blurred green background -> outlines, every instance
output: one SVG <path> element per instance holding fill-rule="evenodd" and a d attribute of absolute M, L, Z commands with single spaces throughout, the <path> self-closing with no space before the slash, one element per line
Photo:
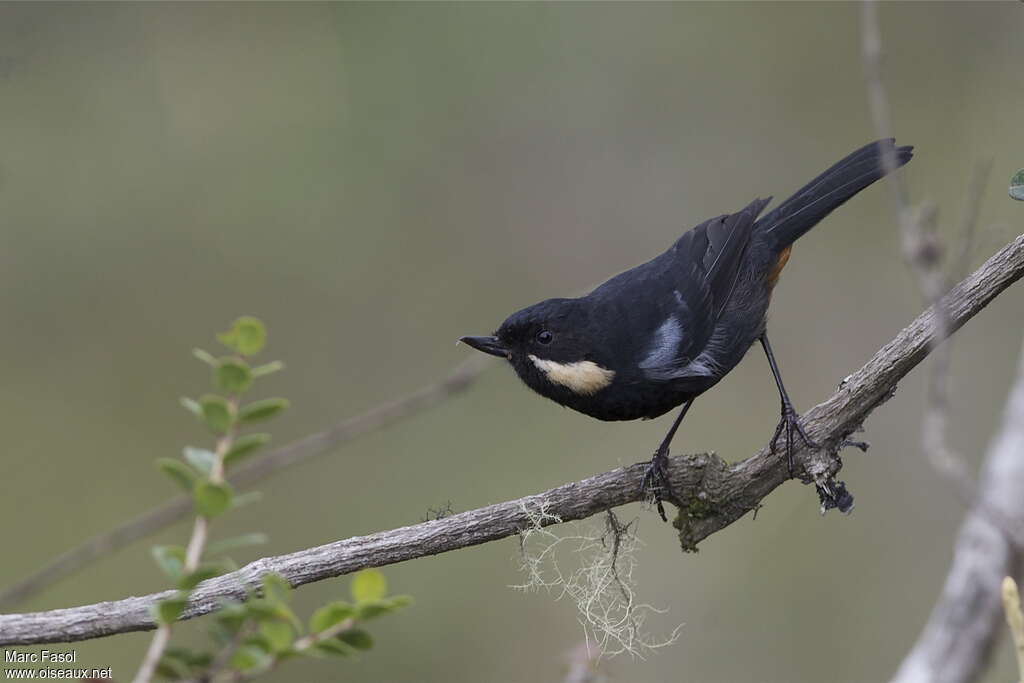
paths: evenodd
<path fill-rule="evenodd" d="M 262 383 L 261 395 L 287 395 L 295 407 L 272 426 L 280 445 L 441 377 L 472 351 L 453 342 L 461 334 L 489 332 L 510 311 L 549 296 L 572 294 L 661 251 L 686 228 L 762 195 L 785 195 L 872 137 L 859 56 L 859 7 L 853 4 L 579 4 L 5 4 L 0 7 L 0 288 L 3 440 L 0 585 L 14 582 L 60 551 L 174 494 L 152 462 L 207 438 L 176 400 L 206 390 L 209 373 L 188 354 L 241 313 L 259 315 L 270 325 L 269 358 L 283 358 L 289 369 Z M 706 541 L 698 555 L 680 555 L 672 529 L 637 504 L 619 512 L 640 519 L 639 599 L 670 610 L 648 624 L 655 637 L 684 622 L 678 642 L 642 660 L 620 657 L 600 664 L 611 682 L 873 681 L 888 678 L 913 642 L 941 587 L 963 505 L 917 451 L 923 384 L 918 370 L 866 424 L 870 453 L 849 452 L 843 474 L 858 502 L 854 514 L 819 516 L 813 490 L 790 483 L 768 498 L 765 509 Z M 271 544 L 236 556 L 243 561 L 418 521 L 448 500 L 457 511 L 524 495 L 648 457 L 669 423 L 601 423 L 541 401 L 496 363 L 468 394 L 262 484 L 265 500 L 227 517 L 218 534 L 266 530 Z M 972 164 L 991 157 L 994 171 L 986 191 L 974 265 L 1019 232 L 1023 208 L 1006 197 L 1006 180 L 1024 161 L 1021 133 L 1024 10 L 1019 3 L 882 4 L 886 78 L 899 142 L 918 146 L 906 176 L 914 198 L 937 200 L 946 236 L 954 237 Z M 416 596 L 415 608 L 372 625 L 379 645 L 358 662 L 292 662 L 266 680 L 514 682 L 563 680 L 566 654 L 584 638 L 571 603 L 516 591 L 518 543 L 512 539 L 384 569 L 394 591 Z M 790 393 L 801 410 L 819 401 L 920 311 L 919 295 L 902 263 L 885 191 L 874 187 L 799 242 L 775 297 L 770 329 Z M 1006 293 L 955 337 L 953 440 L 976 464 L 998 420 L 1023 331 L 1021 288 Z M 766 441 L 778 417 L 777 395 L 766 364 L 758 350 L 697 405 L 674 443 L 677 451 L 715 450 L 731 461 L 746 457 Z M 34 611 L 146 593 L 164 586 L 142 542 L 118 553 L 22 606 Z M 113 667 L 117 680 L 130 680 L 150 635 L 136 634 L 77 644 L 80 665 Z M 295 597 L 301 613 L 348 590 L 343 578 L 302 588 Z M 1004 642 L 988 681 L 1011 680 L 1013 664 Z M 202 641 L 202 623 L 178 629 L 183 641 Z M 181 543 L 189 528 L 180 523 L 157 540 Z"/>

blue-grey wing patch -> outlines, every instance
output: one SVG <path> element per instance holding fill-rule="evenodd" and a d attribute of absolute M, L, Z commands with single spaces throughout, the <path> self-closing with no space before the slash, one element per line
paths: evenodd
<path fill-rule="evenodd" d="M 756 217 L 769 202 L 771 198 L 754 200 L 738 213 L 722 215 L 704 222 L 681 236 L 669 253 L 674 257 L 680 285 L 671 291 L 676 303 L 676 315 L 670 315 L 653 333 L 640 367 L 645 376 L 656 381 L 671 381 L 717 377 L 719 372 L 712 349 L 716 344 L 714 336 L 718 319 L 731 298 Z"/>
<path fill-rule="evenodd" d="M 677 367 L 677 358 L 683 338 L 682 327 L 679 321 L 674 315 L 670 315 L 655 331 L 645 356 L 639 364 L 640 368 L 649 374 L 653 372 L 660 372 L 663 368 Z"/>

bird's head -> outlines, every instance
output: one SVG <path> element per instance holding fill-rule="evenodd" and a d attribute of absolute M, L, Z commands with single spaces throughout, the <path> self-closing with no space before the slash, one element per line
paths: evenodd
<path fill-rule="evenodd" d="M 510 362 L 519 377 L 535 391 L 564 404 L 570 399 L 595 395 L 612 383 L 615 373 L 604 360 L 597 335 L 591 333 L 592 320 L 584 299 L 549 299 L 521 310 L 509 316 L 492 336 L 464 336 L 459 340 L 482 352 L 505 358 Z"/>

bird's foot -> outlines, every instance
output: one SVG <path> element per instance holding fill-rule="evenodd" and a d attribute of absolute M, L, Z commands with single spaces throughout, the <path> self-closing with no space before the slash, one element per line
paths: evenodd
<path fill-rule="evenodd" d="M 641 486 L 645 500 L 653 500 L 660 516 L 663 521 L 668 521 L 663 504 L 663 500 L 675 500 L 675 495 L 671 486 L 668 470 L 668 456 L 667 449 L 658 448 L 646 468 Z"/>
<path fill-rule="evenodd" d="M 777 442 L 784 431 L 786 446 L 787 462 L 790 478 L 794 473 L 794 462 L 793 458 L 794 434 L 798 436 L 809 449 L 816 450 L 821 447 L 807 435 L 800 422 L 800 417 L 796 412 L 791 404 L 787 402 L 782 405 L 782 415 L 770 443 L 770 451 L 773 456 L 776 452 Z"/>

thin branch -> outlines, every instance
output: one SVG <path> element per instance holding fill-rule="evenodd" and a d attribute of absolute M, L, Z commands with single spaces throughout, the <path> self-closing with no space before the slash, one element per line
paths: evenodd
<path fill-rule="evenodd" d="M 150 643 L 133 683 L 149 683 L 155 673 L 169 642 L 172 628 L 172 623 L 161 623 Z M 187 546 L 182 575 L 190 574 L 198 569 L 208 540 L 210 519 L 203 515 L 196 515 L 191 536 Z M 217 440 L 209 481 L 214 484 L 222 484 L 224 480 L 224 458 L 231 449 L 237 435 L 238 427 L 236 422 L 228 432 Z M 232 396 L 229 400 L 230 414 L 237 415 L 238 405 L 237 396 Z"/>
<path fill-rule="evenodd" d="M 928 379 L 928 403 L 922 426 L 922 450 L 936 469 L 959 486 L 961 491 L 973 491 L 973 483 L 962 458 L 950 449 L 946 438 L 949 400 L 948 385 L 950 358 L 949 344 L 942 344 L 951 333 L 948 313 L 940 303 L 949 286 L 941 267 L 942 249 L 936 233 L 937 219 L 935 207 L 928 203 L 916 211 L 909 205 L 908 194 L 901 175 L 889 173 L 897 167 L 894 151 L 884 147 L 880 163 L 889 175 L 886 182 L 900 229 L 903 256 L 915 276 L 927 304 L 937 304 L 933 335 L 934 354 Z M 876 132 L 880 137 L 889 137 L 892 132 L 889 108 L 881 71 L 882 42 L 877 13 L 877 3 L 873 0 L 864 0 L 861 5 L 862 41 L 862 56 L 869 104 Z M 978 200 L 969 196 L 966 216 L 969 223 L 966 232 L 973 235 Z M 979 187 L 975 181 L 971 187 Z"/>
<path fill-rule="evenodd" d="M 248 590 L 257 590 L 262 575 L 276 571 L 294 587 L 346 574 L 368 567 L 382 566 L 477 545 L 514 535 L 531 525 L 539 509 L 548 513 L 543 519 L 574 521 L 644 498 L 640 487 L 646 463 L 638 463 L 552 489 L 543 493 L 397 529 L 339 541 L 289 554 L 257 560 L 237 571 L 203 582 L 194 592 L 182 618 L 193 618 L 216 610 L 227 600 L 244 600 Z M 732 466 L 709 454 L 673 457 L 668 468 L 671 481 L 684 506 L 676 523 L 685 550 L 758 507 L 764 497 L 789 478 L 786 461 L 764 450 Z M 936 311 L 929 308 L 844 381 L 834 395 L 805 414 L 805 427 L 813 439 L 835 449 L 879 405 L 892 395 L 899 381 L 927 355 Z M 22 645 L 50 642 L 68 642 L 155 628 L 148 607 L 173 594 L 173 590 L 146 596 L 37 613 L 0 615 L 0 645 Z M 949 292 L 944 304 L 950 315 L 952 331 L 957 329 L 1024 274 L 1024 235 L 1020 235 Z M 828 485 L 841 464 L 834 452 L 810 452 L 802 445 L 794 454 L 805 477 L 819 485 Z"/>
<path fill-rule="evenodd" d="M 227 478 L 236 487 L 249 486 L 281 470 L 327 452 L 367 434 L 419 413 L 465 391 L 489 365 L 489 358 L 475 353 L 471 358 L 455 367 L 447 377 L 407 395 L 375 407 L 365 413 L 344 420 L 325 430 L 303 438 L 277 449 L 238 468 Z M 181 495 L 141 515 L 120 524 L 109 531 L 96 536 L 56 557 L 44 566 L 0 593 L 0 610 L 8 609 L 45 589 L 57 581 L 110 554 L 136 541 L 151 535 L 189 516 L 193 510 L 191 497 Z"/>
<path fill-rule="evenodd" d="M 938 236 L 937 208 L 927 201 L 916 210 L 909 205 L 906 190 L 898 173 L 888 178 L 894 213 L 900 228 L 903 256 L 915 277 L 926 304 L 936 309 L 931 346 L 933 352 L 927 379 L 926 405 L 921 430 L 922 452 L 935 470 L 953 485 L 957 494 L 968 504 L 976 503 L 976 483 L 970 473 L 966 459 L 949 444 L 951 342 L 945 343 L 952 332 L 950 315 L 941 301 L 949 288 L 949 280 L 942 267 L 943 247 Z M 891 134 L 888 103 L 881 72 L 882 44 L 875 0 L 864 0 L 862 7 L 863 62 L 869 102 L 877 133 L 884 138 Z M 966 269 L 975 235 L 982 197 L 991 163 L 977 163 L 968 186 L 961 226 L 963 244 L 954 269 Z M 1024 543 L 1024 530 L 1002 517 L 998 511 L 991 510 L 994 521 L 1020 543 Z M 885 148 L 882 157 L 882 167 L 894 168 L 896 163 L 893 149 Z"/>
<path fill-rule="evenodd" d="M 1005 576 L 1018 574 L 1024 557 L 1020 545 L 1015 545 L 989 511 L 996 510 L 1003 519 L 1024 523 L 1024 515 L 1020 505 L 1024 491 L 1024 387 L 1024 349 L 1023 347 L 1017 377 L 1006 406 L 1001 429 L 989 446 L 976 498 L 978 504 L 968 513 L 957 537 L 953 560 L 941 595 L 924 629 L 893 679 L 893 683 L 965 683 L 975 680 L 984 669 L 1001 628 L 1001 582 Z"/>
<path fill-rule="evenodd" d="M 958 493 L 972 504 L 956 541 L 955 555 L 942 593 L 923 632 L 898 671 L 892 683 L 965 683 L 977 679 L 985 669 L 999 633 L 1000 587 L 1003 577 L 1019 570 L 1024 539 L 1019 502 L 1024 491 L 1024 418 L 1024 352 L 1022 348 L 1018 378 L 1007 404 L 1002 430 L 989 449 L 980 484 L 975 484 L 964 459 L 948 444 L 950 343 L 942 344 L 952 332 L 950 312 L 942 300 L 948 285 L 941 267 L 942 249 L 937 235 L 935 206 L 926 205 L 916 212 L 908 205 L 906 192 L 897 178 L 890 181 L 894 212 L 901 228 L 904 257 L 916 277 L 925 301 L 936 304 L 932 346 L 936 347 L 929 374 L 926 406 L 922 427 L 922 449 L 936 470 L 956 485 Z M 887 101 L 881 75 L 882 44 L 875 1 L 865 0 L 862 5 L 863 60 L 868 94 L 876 129 L 884 137 L 890 133 Z M 991 164 L 976 164 L 969 187 L 962 221 L 963 245 L 954 268 L 965 271 L 974 239 L 981 198 Z"/>

